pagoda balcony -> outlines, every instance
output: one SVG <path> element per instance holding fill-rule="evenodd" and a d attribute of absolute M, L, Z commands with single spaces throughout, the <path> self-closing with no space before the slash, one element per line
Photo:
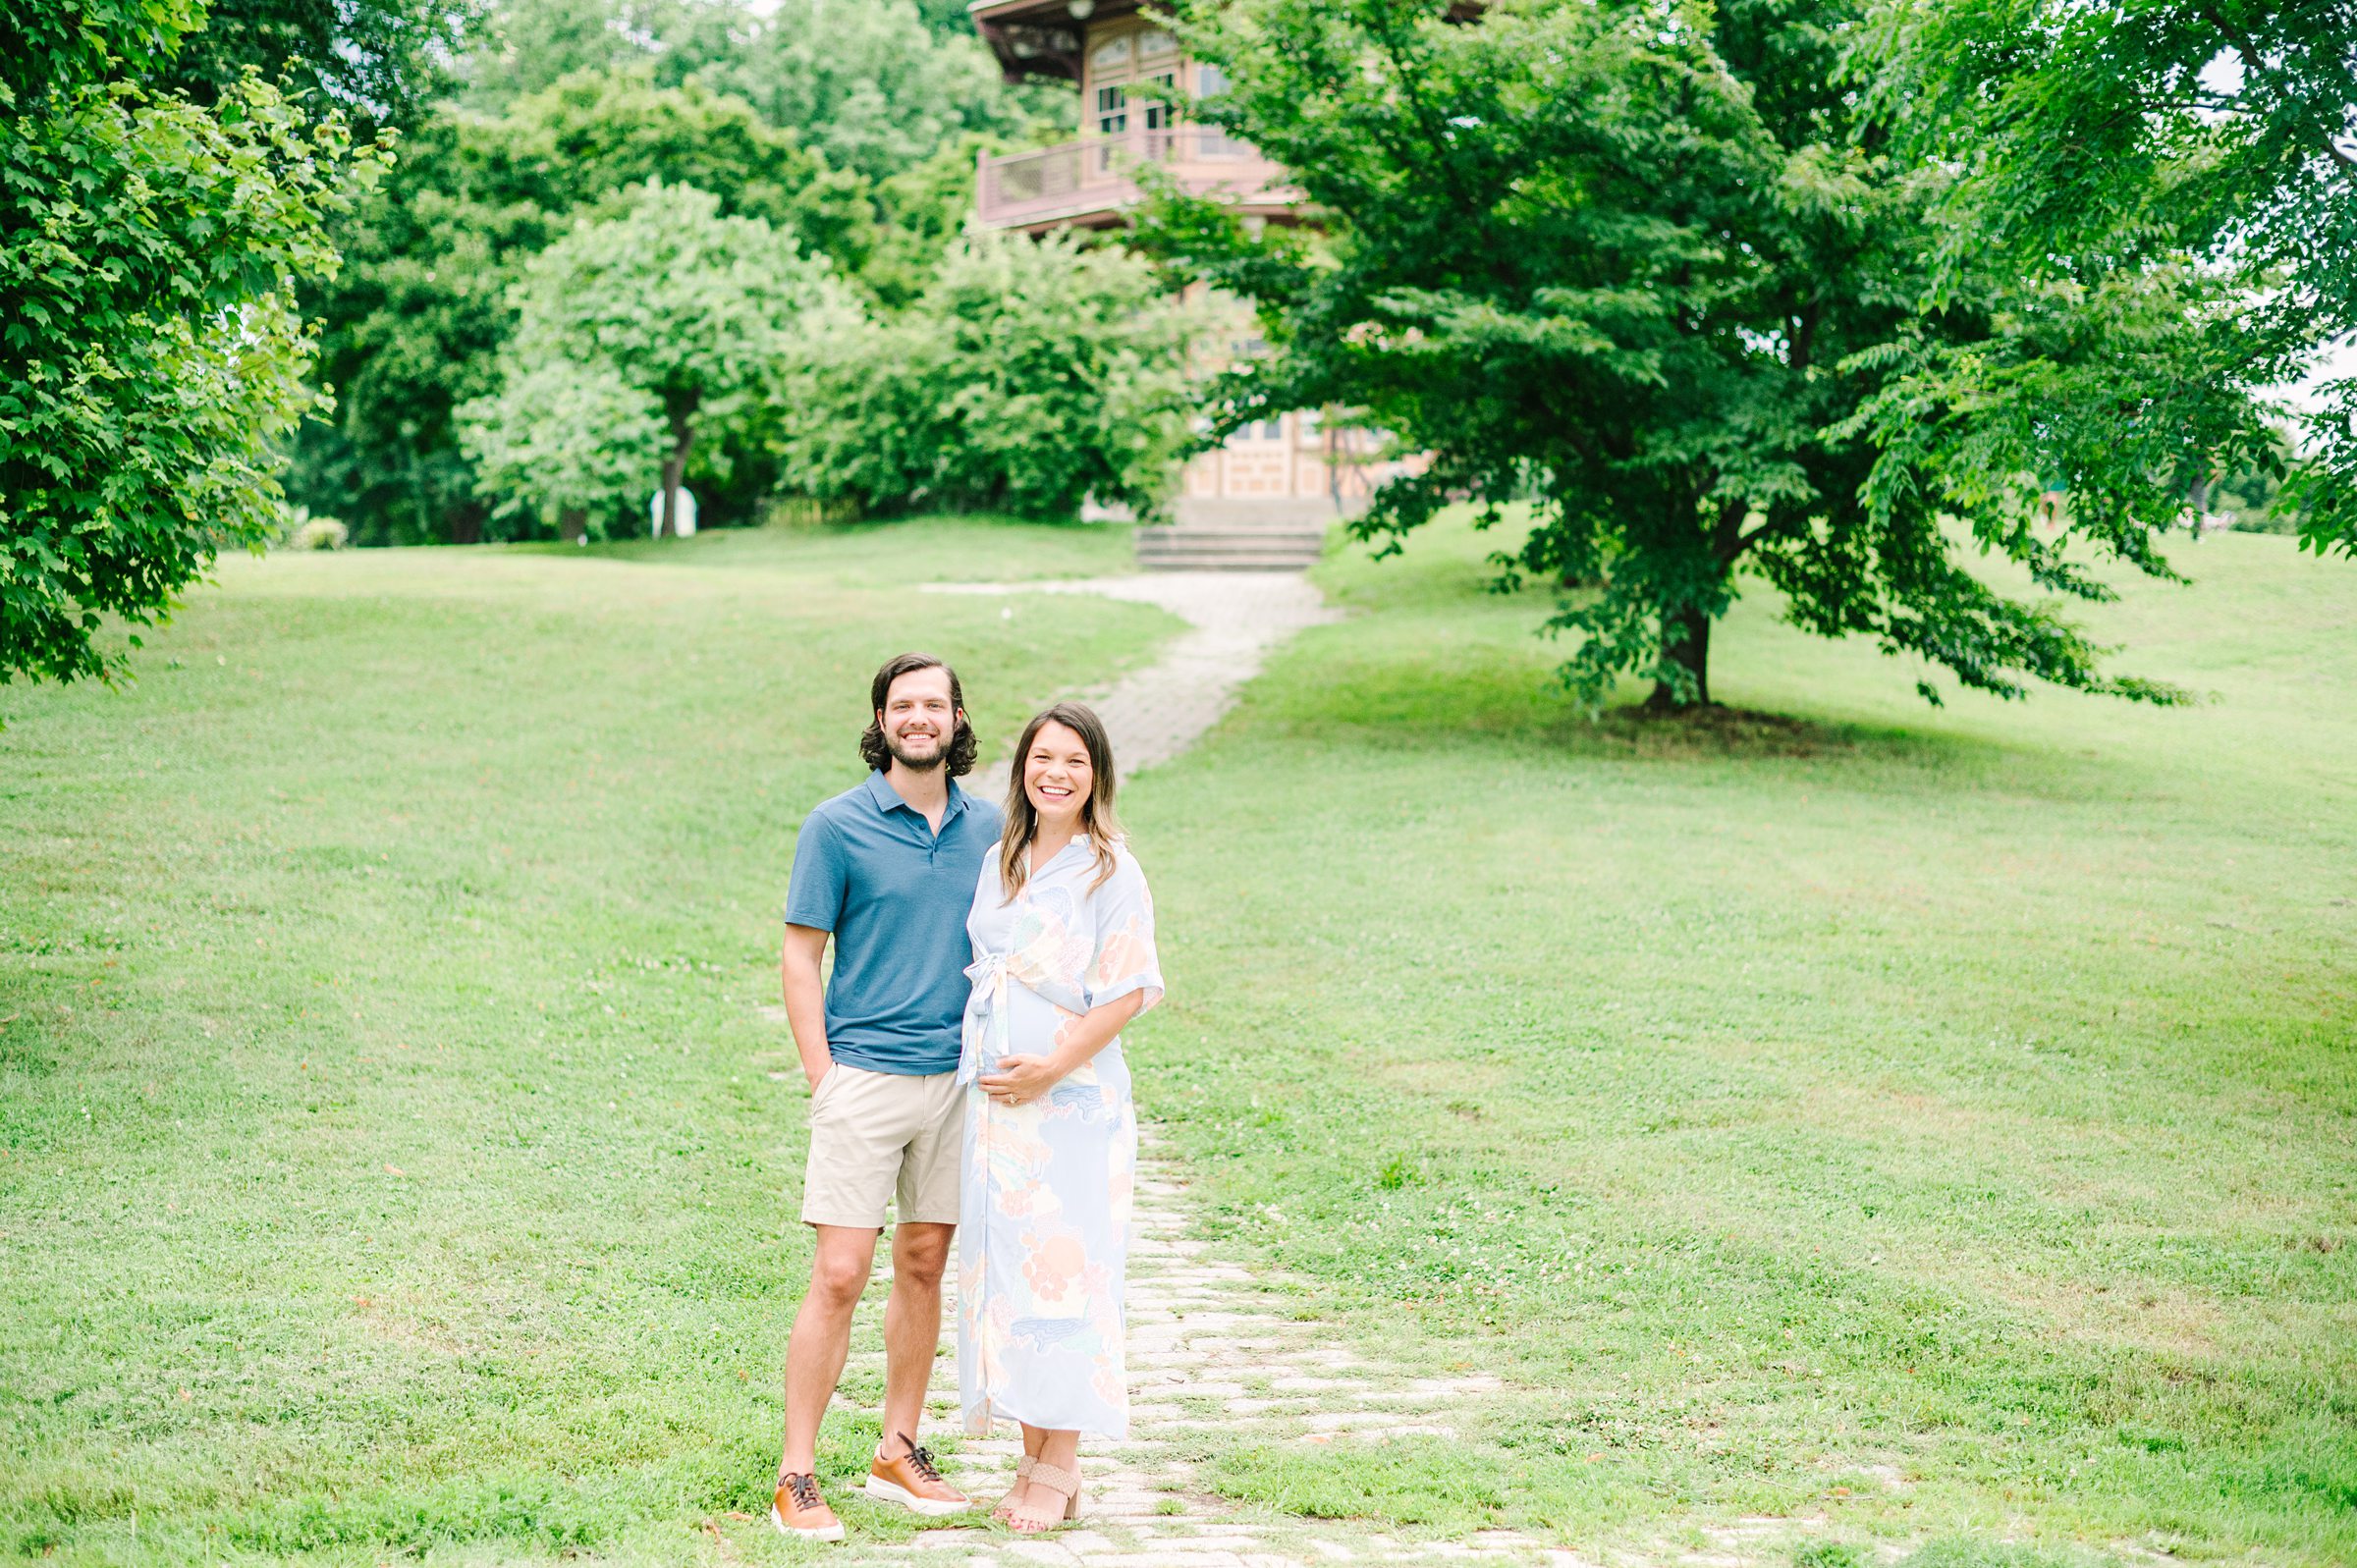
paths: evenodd
<path fill-rule="evenodd" d="M 1119 135 L 1089 138 L 1034 150 L 979 158 L 977 168 L 977 217 L 983 228 L 1039 232 L 1058 227 L 1109 227 L 1119 224 L 1143 195 L 1132 174 L 1143 164 L 1158 165 L 1180 190 L 1191 195 L 1224 196 L 1247 216 L 1287 218 L 1302 199 L 1287 172 L 1248 144 L 1211 127 L 1185 126 L 1170 129 L 1132 129 Z"/>

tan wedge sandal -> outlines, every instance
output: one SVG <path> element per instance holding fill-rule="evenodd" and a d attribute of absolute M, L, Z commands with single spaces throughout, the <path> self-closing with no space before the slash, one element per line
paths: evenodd
<path fill-rule="evenodd" d="M 1007 1524 L 1014 1533 L 1028 1535 L 1044 1533 L 1058 1529 L 1079 1517 L 1079 1494 L 1082 1478 L 1077 1474 L 1047 1463 L 1033 1462 L 1027 1479 L 1030 1485 L 1047 1487 L 1063 1495 L 1065 1503 L 1061 1518 L 1042 1518 L 1016 1510 L 1009 1514 Z"/>
<path fill-rule="evenodd" d="M 1019 1458 L 1014 1482 L 1005 1495 L 990 1511 L 990 1518 L 1005 1525 L 1014 1513 L 1020 1493 L 1030 1478 L 1036 1462 L 1030 1455 L 1024 1455 Z"/>

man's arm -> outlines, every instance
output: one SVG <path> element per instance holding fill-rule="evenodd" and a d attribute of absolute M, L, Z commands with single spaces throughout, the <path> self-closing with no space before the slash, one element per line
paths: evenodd
<path fill-rule="evenodd" d="M 788 1019 L 812 1093 L 833 1063 L 825 1026 L 821 962 L 831 933 L 815 927 L 790 924 L 786 925 L 782 961 L 782 985 Z"/>

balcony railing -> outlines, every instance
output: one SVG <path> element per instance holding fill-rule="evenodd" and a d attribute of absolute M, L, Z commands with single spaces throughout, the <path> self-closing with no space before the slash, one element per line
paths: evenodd
<path fill-rule="evenodd" d="M 1141 193 L 1130 173 L 1143 162 L 1162 166 L 1181 189 L 1193 194 L 1225 193 L 1244 202 L 1289 202 L 1299 199 L 1287 172 L 1248 144 L 1212 128 L 1187 126 L 1172 129 L 1134 129 L 1116 136 L 1086 139 L 1038 150 L 981 158 L 977 166 L 978 218 L 986 228 L 1014 228 L 1114 212 L 1136 201 Z"/>

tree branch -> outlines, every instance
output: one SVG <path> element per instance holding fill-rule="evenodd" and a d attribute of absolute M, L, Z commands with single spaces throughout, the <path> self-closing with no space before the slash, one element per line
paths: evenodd
<path fill-rule="evenodd" d="M 1381 35 L 1380 46 L 1391 63 L 1395 77 L 1424 134 L 1429 140 L 1445 184 L 1457 204 L 1470 219 L 1479 216 L 1457 176 L 1443 122 L 1424 95 L 1422 79 L 1411 73 L 1404 59 L 1396 27 L 1387 26 Z"/>
<path fill-rule="evenodd" d="M 1795 329 L 1788 343 L 1787 363 L 1789 368 L 1797 371 L 1806 369 L 1809 364 L 1815 331 L 1822 316 L 1822 301 L 1813 301 L 1794 317 Z"/>
<path fill-rule="evenodd" d="M 1751 509 L 1746 500 L 1733 500 L 1721 503 L 1714 542 L 1716 559 L 1724 566 L 1732 564 L 1767 527 L 1765 523 L 1748 537 L 1739 532 L 1741 521 Z"/>
<path fill-rule="evenodd" d="M 2202 4 L 2197 8 L 2212 24 L 2242 60 L 2248 76 L 2269 81 L 2275 87 L 2282 98 L 2288 101 L 2297 97 L 2283 72 L 2270 65 L 2245 28 L 2229 21 L 2214 5 Z M 2324 140 L 2325 150 L 2336 161 L 2349 169 L 2357 169 L 2357 156 L 2339 147 L 2328 133 Z"/>

